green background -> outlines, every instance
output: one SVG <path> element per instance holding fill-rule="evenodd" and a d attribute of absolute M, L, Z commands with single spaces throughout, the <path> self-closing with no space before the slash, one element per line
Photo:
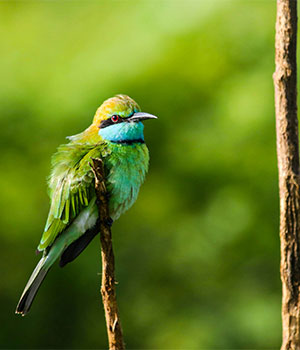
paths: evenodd
<path fill-rule="evenodd" d="M 279 271 L 278 199 L 272 74 L 274 70 L 275 1 L 150 0 L 146 1 L 9 1 L 0 3 L 0 146 L 0 223 L 1 282 L 0 287 L 0 347 L 5 348 L 41 348 L 86 349 L 105 348 L 107 343 L 104 317 L 99 293 L 101 264 L 99 238 L 95 239 L 77 260 L 63 269 L 55 266 L 44 281 L 29 315 L 24 318 L 14 315 L 14 309 L 27 280 L 38 259 L 35 253 L 49 208 L 46 181 L 50 168 L 50 157 L 58 145 L 65 142 L 65 136 L 78 133 L 90 124 L 96 108 L 107 98 L 119 93 L 128 94 L 138 102 L 143 110 L 159 116 L 158 120 L 145 123 L 145 134 L 151 157 L 150 170 L 136 205 L 114 224 L 113 231 L 116 260 L 117 292 L 127 349 L 170 349 L 279 348 L 281 340 L 280 307 L 281 291 Z"/>

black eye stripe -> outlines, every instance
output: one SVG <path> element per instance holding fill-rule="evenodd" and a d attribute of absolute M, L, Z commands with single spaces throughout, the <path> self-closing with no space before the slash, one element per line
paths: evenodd
<path fill-rule="evenodd" d="M 125 121 L 123 117 L 118 116 L 118 121 L 114 122 L 113 122 L 111 118 L 101 121 L 100 126 L 99 124 L 99 128 L 103 128 L 107 127 L 111 125 L 113 125 L 124 122 Z"/>

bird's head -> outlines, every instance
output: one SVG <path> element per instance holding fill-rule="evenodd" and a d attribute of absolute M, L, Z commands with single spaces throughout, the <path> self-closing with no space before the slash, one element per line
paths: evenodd
<path fill-rule="evenodd" d="M 144 140 L 142 120 L 151 119 L 156 119 L 157 117 L 147 113 L 141 112 L 140 108 L 136 102 L 128 96 L 124 95 L 118 95 L 107 100 L 98 108 L 92 124 L 98 128 L 98 133 L 103 139 L 118 143 L 139 141 L 143 142 Z"/>

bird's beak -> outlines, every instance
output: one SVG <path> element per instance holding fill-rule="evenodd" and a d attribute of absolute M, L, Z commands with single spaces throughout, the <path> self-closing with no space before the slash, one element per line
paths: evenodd
<path fill-rule="evenodd" d="M 129 122 L 134 122 L 143 121 L 149 119 L 157 119 L 157 117 L 148 113 L 140 112 L 136 112 L 130 117 L 125 120 Z"/>

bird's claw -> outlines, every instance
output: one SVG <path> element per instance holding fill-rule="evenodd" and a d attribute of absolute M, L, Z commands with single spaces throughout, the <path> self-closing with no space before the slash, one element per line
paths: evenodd
<path fill-rule="evenodd" d="M 111 227 L 113 223 L 113 220 L 110 216 L 106 221 L 106 225 L 110 227 Z"/>

